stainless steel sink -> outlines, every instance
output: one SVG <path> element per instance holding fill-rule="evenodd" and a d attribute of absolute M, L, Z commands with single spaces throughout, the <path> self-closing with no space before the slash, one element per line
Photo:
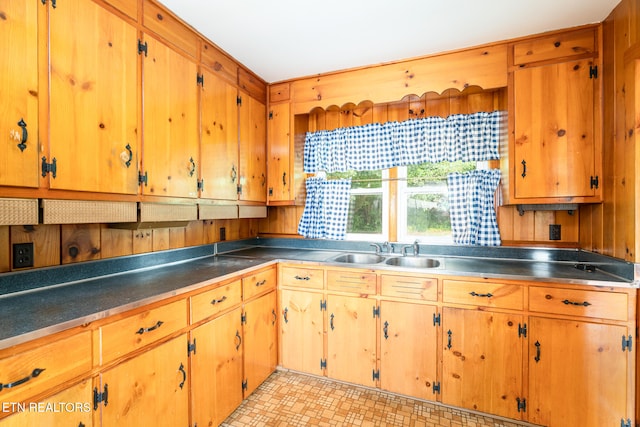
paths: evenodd
<path fill-rule="evenodd" d="M 375 264 L 382 261 L 386 258 L 377 254 L 361 253 L 348 253 L 350 254 L 345 254 L 335 257 L 332 261 L 343 263 L 362 264 Z"/>
<path fill-rule="evenodd" d="M 388 265 L 397 266 L 417 268 L 437 268 L 441 266 L 441 261 L 437 259 L 424 257 L 408 256 L 403 256 L 401 257 L 394 257 L 387 259 L 385 263 Z"/>

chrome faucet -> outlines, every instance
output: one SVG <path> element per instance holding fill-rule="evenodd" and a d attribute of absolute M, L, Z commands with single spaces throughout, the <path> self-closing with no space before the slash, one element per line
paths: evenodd
<path fill-rule="evenodd" d="M 372 246 L 375 248 L 375 253 L 378 254 L 382 252 L 385 248 L 388 251 L 390 247 L 389 244 L 389 242 L 385 242 L 381 244 L 377 243 L 373 243 L 369 245 Z"/>
<path fill-rule="evenodd" d="M 413 251 L 413 256 L 418 256 L 419 254 L 419 241 L 415 240 L 413 244 L 403 246 L 401 251 L 403 256 L 407 256 L 407 249 L 411 248 Z"/>

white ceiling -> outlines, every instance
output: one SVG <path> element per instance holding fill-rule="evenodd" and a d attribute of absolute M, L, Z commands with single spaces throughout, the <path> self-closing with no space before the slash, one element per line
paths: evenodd
<path fill-rule="evenodd" d="M 328 0 L 319 1 L 295 0 L 160 0 L 164 5 L 214 43 L 269 83 L 326 72 L 405 59 L 563 28 L 603 21 L 621 0 Z"/>

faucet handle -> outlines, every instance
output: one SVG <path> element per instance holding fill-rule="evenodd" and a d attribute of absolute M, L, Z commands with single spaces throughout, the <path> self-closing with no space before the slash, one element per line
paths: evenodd
<path fill-rule="evenodd" d="M 381 253 L 382 249 L 381 245 L 377 243 L 372 243 L 368 246 L 373 246 L 375 249 L 375 253 L 377 254 Z"/>

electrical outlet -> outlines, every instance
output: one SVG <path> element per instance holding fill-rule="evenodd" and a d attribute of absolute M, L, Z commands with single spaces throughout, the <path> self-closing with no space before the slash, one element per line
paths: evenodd
<path fill-rule="evenodd" d="M 559 224 L 550 224 L 549 227 L 549 240 L 561 240 L 561 225 Z"/>
<path fill-rule="evenodd" d="M 220 241 L 225 241 L 226 239 L 226 228 L 224 227 L 220 227 Z"/>
<path fill-rule="evenodd" d="M 32 267 L 34 266 L 34 247 L 32 242 L 27 243 L 16 243 L 12 245 L 13 253 L 13 269 Z"/>

